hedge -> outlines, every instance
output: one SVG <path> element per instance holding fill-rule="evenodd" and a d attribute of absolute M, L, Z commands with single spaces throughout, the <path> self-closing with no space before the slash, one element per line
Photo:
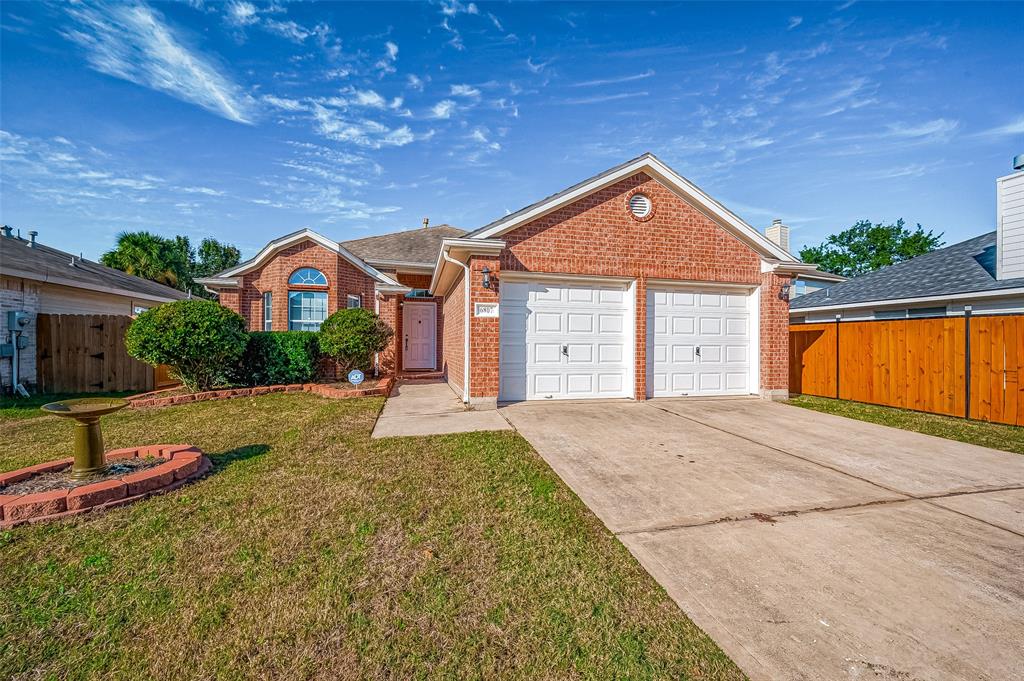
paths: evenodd
<path fill-rule="evenodd" d="M 317 333 L 308 331 L 294 331 L 264 332 L 249 332 L 249 342 L 245 352 L 232 374 L 232 383 L 251 386 L 304 383 L 312 382 L 317 376 L 321 354 L 319 348 Z"/>

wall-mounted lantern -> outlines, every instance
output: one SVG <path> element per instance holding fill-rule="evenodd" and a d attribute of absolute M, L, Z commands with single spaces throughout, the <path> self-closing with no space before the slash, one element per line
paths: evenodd
<path fill-rule="evenodd" d="M 791 284 L 785 284 L 780 287 L 779 296 L 780 300 L 789 301 L 790 297 Z"/>
<path fill-rule="evenodd" d="M 484 266 L 481 271 L 482 275 L 482 284 L 485 289 L 491 289 L 491 273 L 490 269 L 486 266 Z"/>

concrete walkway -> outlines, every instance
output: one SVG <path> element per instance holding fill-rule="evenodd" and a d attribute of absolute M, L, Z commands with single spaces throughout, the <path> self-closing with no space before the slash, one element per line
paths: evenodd
<path fill-rule="evenodd" d="M 512 430 L 511 426 L 496 410 L 478 411 L 467 410 L 462 402 L 445 381 L 437 380 L 400 380 L 392 391 L 376 424 L 372 434 L 373 438 L 405 436 L 414 436 L 481 431 Z"/>
<path fill-rule="evenodd" d="M 693 619 L 754 679 L 1024 679 L 1024 456 L 758 400 L 692 400 L 520 404 L 500 410 Z"/>

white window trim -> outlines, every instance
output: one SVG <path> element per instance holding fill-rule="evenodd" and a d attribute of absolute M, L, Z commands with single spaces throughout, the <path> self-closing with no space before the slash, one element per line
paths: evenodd
<path fill-rule="evenodd" d="M 273 299 L 272 292 L 268 291 L 263 293 L 263 331 L 273 331 L 273 319 L 272 315 Z"/>
<path fill-rule="evenodd" d="M 362 299 L 361 295 L 357 294 L 348 294 L 346 298 L 346 309 L 353 309 L 362 307 Z M 351 304 L 354 300 L 356 304 L 354 306 Z"/>

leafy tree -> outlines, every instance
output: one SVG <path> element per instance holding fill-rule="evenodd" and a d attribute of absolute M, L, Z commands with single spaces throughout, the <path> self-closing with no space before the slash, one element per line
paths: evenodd
<path fill-rule="evenodd" d="M 205 238 L 201 243 L 192 267 L 192 277 L 203 277 L 212 275 L 235 266 L 240 262 L 240 253 L 239 249 L 229 244 L 223 244 L 213 238 Z"/>
<path fill-rule="evenodd" d="M 123 232 L 118 235 L 115 248 L 101 255 L 101 262 L 105 265 L 139 277 L 184 290 L 191 282 L 189 263 L 179 247 L 172 241 L 145 231 Z"/>
<path fill-rule="evenodd" d="M 321 352 L 337 360 L 343 372 L 347 373 L 353 369 L 368 369 L 372 363 L 373 355 L 386 349 L 394 331 L 374 313 L 362 308 L 348 308 L 339 310 L 331 315 L 322 323 L 319 334 L 319 343 Z"/>
<path fill-rule="evenodd" d="M 821 245 L 802 248 L 798 256 L 805 262 L 817 264 L 821 270 L 848 277 L 856 276 L 930 252 L 943 245 L 942 233 L 936 235 L 930 230 L 926 232 L 919 223 L 914 230 L 907 229 L 902 218 L 893 224 L 873 224 L 868 220 L 861 220 L 845 231 L 829 236 Z"/>
<path fill-rule="evenodd" d="M 233 311 L 211 300 L 191 299 L 163 304 L 140 314 L 130 325 L 125 335 L 125 346 L 129 355 L 151 365 L 164 364 L 171 367 L 171 374 L 180 379 L 187 389 L 193 392 L 207 390 L 225 382 L 227 374 L 237 365 L 245 350 L 249 340 L 244 319 Z"/>

